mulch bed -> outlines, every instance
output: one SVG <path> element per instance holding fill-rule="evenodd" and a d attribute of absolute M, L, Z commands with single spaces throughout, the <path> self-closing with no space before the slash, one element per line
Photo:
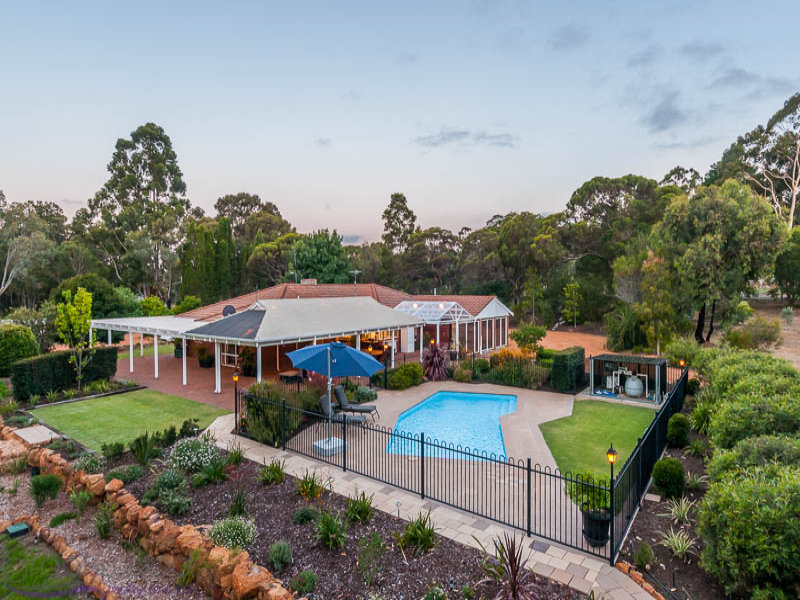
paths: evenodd
<path fill-rule="evenodd" d="M 406 524 L 401 519 L 377 510 L 369 523 L 348 525 L 346 548 L 340 552 L 328 550 L 314 541 L 314 523 L 299 525 L 292 524 L 292 516 L 297 509 L 308 504 L 297 492 L 297 480 L 289 475 L 282 484 L 263 486 L 256 477 L 260 466 L 247 460 L 225 482 L 200 488 L 189 488 L 192 504 L 189 514 L 174 519 L 178 523 L 209 524 L 227 515 L 233 496 L 240 484 L 247 493 L 249 515 L 255 519 L 259 537 L 249 550 L 251 557 L 256 563 L 269 567 L 268 555 L 270 545 L 279 540 L 287 541 L 292 549 L 294 563 L 276 575 L 287 582 L 302 570 L 313 570 L 320 578 L 310 599 L 358 599 L 376 595 L 387 600 L 395 599 L 418 600 L 432 587 L 439 586 L 446 590 L 452 585 L 457 592 L 466 584 L 475 590 L 475 584 L 484 577 L 480 564 L 483 555 L 477 550 L 440 536 L 435 549 L 421 556 L 407 554 L 407 563 L 395 540 Z M 387 546 L 377 582 L 369 589 L 358 570 L 358 540 L 378 531 Z M 543 600 L 584 598 L 587 597 L 564 586 L 537 576 L 535 598 Z M 315 508 L 343 514 L 346 506 L 346 497 L 328 491 L 312 503 Z M 140 498 L 156 477 L 153 473 L 129 485 L 127 489 Z M 493 598 L 497 590 L 495 585 L 482 585 L 477 590 L 476 598 Z"/>
<path fill-rule="evenodd" d="M 726 597 L 715 578 L 702 569 L 699 563 L 699 558 L 703 545 L 696 529 L 696 509 L 704 495 L 704 491 L 699 492 L 686 492 L 685 496 L 696 503 L 692 523 L 683 526 L 696 541 L 695 554 L 681 560 L 674 557 L 669 549 L 659 543 L 664 532 L 668 532 L 671 527 L 676 531 L 680 527 L 661 514 L 668 512 L 667 501 L 655 502 L 644 500 L 627 538 L 620 556 L 634 565 L 634 553 L 639 544 L 645 542 L 649 543 L 654 550 L 655 561 L 648 572 L 677 597 L 683 599 L 724 600 Z M 706 475 L 706 470 L 703 458 L 688 454 L 685 450 L 668 449 L 664 455 L 675 457 L 681 461 L 687 474 Z M 706 438 L 693 432 L 689 434 L 692 440 Z"/>

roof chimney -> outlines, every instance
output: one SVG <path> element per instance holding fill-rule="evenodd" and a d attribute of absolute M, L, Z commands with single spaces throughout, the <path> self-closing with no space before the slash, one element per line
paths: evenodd
<path fill-rule="evenodd" d="M 317 285 L 317 279 L 313 278 L 309 278 L 305 279 L 301 279 L 301 285 Z"/>

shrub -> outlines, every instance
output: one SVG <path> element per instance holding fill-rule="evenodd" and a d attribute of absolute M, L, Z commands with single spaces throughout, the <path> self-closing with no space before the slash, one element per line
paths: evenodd
<path fill-rule="evenodd" d="M 106 466 L 106 462 L 104 458 L 91 452 L 84 452 L 78 457 L 73 465 L 75 469 L 84 471 L 90 474 L 102 473 Z"/>
<path fill-rule="evenodd" d="M 423 352 L 422 365 L 426 376 L 429 380 L 436 381 L 441 381 L 447 378 L 446 372 L 448 364 L 448 355 L 444 347 L 438 344 L 432 344 Z"/>
<path fill-rule="evenodd" d="M 403 390 L 413 386 L 419 385 L 423 382 L 424 378 L 423 368 L 421 364 L 417 363 L 407 363 L 391 371 L 388 376 L 388 388 L 394 390 Z"/>
<path fill-rule="evenodd" d="M 94 525 L 97 535 L 102 539 L 106 539 L 109 537 L 111 529 L 111 522 L 113 513 L 116 509 L 116 506 L 105 502 L 98 505 L 98 510 L 94 518 Z"/>
<path fill-rule="evenodd" d="M 165 429 L 160 432 L 154 433 L 153 436 L 156 444 L 163 448 L 167 448 L 173 445 L 177 439 L 178 435 L 175 426 L 171 426 Z"/>
<path fill-rule="evenodd" d="M 711 443 L 718 448 L 730 448 L 739 441 L 748 437 L 770 434 L 791 434 L 800 430 L 800 400 L 789 398 L 773 398 L 744 397 L 721 405 L 711 417 L 708 430 Z"/>
<path fill-rule="evenodd" d="M 155 458 L 159 454 L 155 446 L 155 437 L 146 432 L 133 440 L 130 444 L 130 449 L 139 464 L 143 466 L 147 465 L 150 459 Z"/>
<path fill-rule="evenodd" d="M 4 399 L 11 395 L 11 393 L 5 384 L 1 379 L 0 382 L 0 400 Z"/>
<path fill-rule="evenodd" d="M 114 478 L 121 480 L 123 484 L 127 484 L 141 477 L 144 473 L 142 466 L 138 465 L 129 465 L 124 467 L 120 467 L 114 470 L 108 472 L 105 476 L 106 481 L 109 482 Z"/>
<path fill-rule="evenodd" d="M 700 475 L 687 472 L 686 479 L 685 489 L 690 492 L 698 492 L 704 489 L 709 479 L 707 475 Z"/>
<path fill-rule="evenodd" d="M 297 483 L 297 492 L 303 497 L 308 500 L 312 500 L 321 496 L 324 489 L 321 479 L 320 480 L 315 472 L 310 472 L 306 471 L 301 479 Z"/>
<path fill-rule="evenodd" d="M 215 484 L 228 478 L 225 470 L 227 463 L 224 457 L 218 453 L 212 460 L 201 468 L 200 472 L 195 474 L 192 478 L 192 485 L 196 487 L 200 487 L 211 484 Z"/>
<path fill-rule="evenodd" d="M 175 490 L 165 490 L 160 493 L 157 500 L 157 505 L 169 514 L 175 516 L 185 515 L 189 511 L 191 504 L 191 499 L 182 492 Z"/>
<path fill-rule="evenodd" d="M 476 378 L 480 378 L 481 377 L 488 373 L 491 367 L 489 360 L 484 358 L 473 360 L 473 373 Z"/>
<path fill-rule="evenodd" d="M 86 509 L 92 496 L 87 490 L 82 490 L 78 491 L 72 491 L 69 495 L 70 500 L 77 509 L 79 516 L 83 516 Z"/>
<path fill-rule="evenodd" d="M 168 464 L 173 467 L 178 468 L 188 473 L 196 473 L 219 460 L 220 452 L 211 439 L 206 437 L 184 439 L 178 442 L 173 449 L 168 460 Z"/>
<path fill-rule="evenodd" d="M 777 319 L 765 319 L 761 317 L 755 317 L 739 329 L 734 329 L 730 330 L 724 334 L 723 338 L 730 346 L 740 349 L 758 349 L 776 343 L 780 340 L 780 321 Z"/>
<path fill-rule="evenodd" d="M 307 595 L 314 591 L 319 578 L 313 571 L 307 570 L 303 570 L 290 580 L 290 591 L 298 594 L 302 596 Z"/>
<path fill-rule="evenodd" d="M 312 521 L 317 517 L 317 512 L 310 506 L 306 505 L 297 509 L 294 513 L 292 518 L 292 522 L 299 525 L 307 523 Z"/>
<path fill-rule="evenodd" d="M 6 401 L 0 401 L 0 416 L 6 416 L 16 411 L 18 408 L 17 402 L 13 400 Z"/>
<path fill-rule="evenodd" d="M 67 390 L 77 385 L 74 365 L 70 363 L 71 351 L 58 351 L 17 361 L 11 367 L 10 372 L 14 397 L 19 402 L 23 402 L 33 395 L 43 395 L 55 390 Z M 102 346 L 95 349 L 95 353 L 83 372 L 83 383 L 86 384 L 99 379 L 111 379 L 116 372 L 118 348 L 113 346 Z"/>
<path fill-rule="evenodd" d="M 685 476 L 683 466 L 677 458 L 667 457 L 657 461 L 653 469 L 652 475 L 654 484 L 657 492 L 667 498 L 678 497 L 682 495 L 685 484 Z"/>
<path fill-rule="evenodd" d="M 241 516 L 239 517 L 229 517 L 215 522 L 209 532 L 209 536 L 215 544 L 229 548 L 237 548 L 245 550 L 251 546 L 257 537 L 257 529 L 254 520 Z"/>
<path fill-rule="evenodd" d="M 430 550 L 437 544 L 434 525 L 430 517 L 430 511 L 426 514 L 420 513 L 417 517 L 406 523 L 402 531 L 398 537 L 398 545 L 404 549 L 409 548 L 420 554 Z"/>
<path fill-rule="evenodd" d="M 680 525 L 685 524 L 689 524 L 692 510 L 696 502 L 683 497 L 666 500 L 667 507 L 666 512 L 658 516 L 667 517 L 675 523 Z"/>
<path fill-rule="evenodd" d="M 101 451 L 104 457 L 108 460 L 113 460 L 119 458 L 123 455 L 125 451 L 125 447 L 123 443 L 119 442 L 113 442 L 107 444 L 105 443 L 101 445 Z"/>
<path fill-rule="evenodd" d="M 707 433 L 713 411 L 713 402 L 705 400 L 697 403 L 693 409 L 689 418 L 691 428 L 700 433 L 705 434 Z"/>
<path fill-rule="evenodd" d="M 37 507 L 41 507 L 47 499 L 55 499 L 63 484 L 62 479 L 55 475 L 48 474 L 46 475 L 38 475 L 31 478 L 30 485 L 30 491 Z"/>
<path fill-rule="evenodd" d="M 321 544 L 326 548 L 330 550 L 337 550 L 343 548 L 346 542 L 347 525 L 346 521 L 339 516 L 322 510 L 316 522 L 315 537 L 316 542 Z"/>
<path fill-rule="evenodd" d="M 201 570 L 209 566 L 209 562 L 201 548 L 194 548 L 191 552 L 187 559 L 183 564 L 177 579 L 177 585 L 181 587 L 186 587 L 193 583 Z"/>
<path fill-rule="evenodd" d="M 591 512 L 607 512 L 610 507 L 610 498 L 609 491 L 603 481 L 599 479 L 591 472 L 585 471 L 580 473 L 575 474 L 573 480 L 569 481 L 566 486 L 566 491 L 568 496 L 576 506 L 583 510 Z"/>
<path fill-rule="evenodd" d="M 700 383 L 699 378 L 693 377 L 687 380 L 687 394 L 691 396 L 696 396 L 700 389 Z"/>
<path fill-rule="evenodd" d="M 678 365 L 681 360 L 685 360 L 688 365 L 692 366 L 696 366 L 696 360 L 701 348 L 693 338 L 685 337 L 670 341 L 665 347 L 664 354 L 670 363 Z"/>
<path fill-rule="evenodd" d="M 470 369 L 460 366 L 455 371 L 453 377 L 455 381 L 463 383 L 467 383 L 472 382 L 473 378 L 473 373 Z"/>
<path fill-rule="evenodd" d="M 376 390 L 372 388 L 365 386 L 359 386 L 356 390 L 354 397 L 355 402 L 359 403 L 372 402 L 377 400 L 378 395 Z"/>
<path fill-rule="evenodd" d="M 767 466 L 774 463 L 786 465 L 795 465 L 800 464 L 800 439 L 775 435 L 765 435 L 741 440 L 733 448 L 717 452 L 709 463 L 708 472 L 711 480 L 716 481 L 731 473 L 739 474 L 753 467 Z"/>
<path fill-rule="evenodd" d="M 795 597 L 797 581 L 800 581 L 800 501 L 800 470 L 795 466 L 773 466 L 754 468 L 743 477 L 727 476 L 710 487 L 700 508 L 698 519 L 698 532 L 706 544 L 701 556 L 703 567 L 720 581 L 728 594 L 736 595 L 752 593 L 754 598 L 782 598 Z"/>
<path fill-rule="evenodd" d="M 358 548 L 357 567 L 363 578 L 367 586 L 371 586 L 377 579 L 380 573 L 381 563 L 386 552 L 386 546 L 381 536 L 378 532 L 373 532 L 367 537 L 361 538 L 358 542 Z"/>
<path fill-rule="evenodd" d="M 690 423 L 688 418 L 683 413 L 677 413 L 670 417 L 668 422 L 666 439 L 669 446 L 675 448 L 683 448 L 687 446 L 689 442 L 689 435 Z"/>
<path fill-rule="evenodd" d="M 292 563 L 292 552 L 291 547 L 286 541 L 279 541 L 274 543 L 269 547 L 268 560 L 276 573 L 282 571 L 284 568 Z"/>
<path fill-rule="evenodd" d="M 11 323 L 0 324 L 0 377 L 6 377 L 10 375 L 11 365 L 20 360 L 35 356 L 39 354 L 39 348 L 35 338 L 30 328 L 22 325 Z"/>
<path fill-rule="evenodd" d="M 281 483 L 285 480 L 285 462 L 273 458 L 270 463 L 263 465 L 258 474 L 258 478 L 261 483 L 265 485 L 271 485 Z"/>
<path fill-rule="evenodd" d="M 239 443 L 233 444 L 228 443 L 227 452 L 225 461 L 227 466 L 239 466 L 243 462 L 245 455 L 244 451 Z"/>
<path fill-rule="evenodd" d="M 247 516 L 247 496 L 244 488 L 239 487 L 233 497 L 228 513 L 230 517 L 243 516 Z"/>
<path fill-rule="evenodd" d="M 347 499 L 345 515 L 347 519 L 352 522 L 368 522 L 375 511 L 372 505 L 373 498 L 372 494 L 368 497 L 362 490 L 357 497 Z"/>
<path fill-rule="evenodd" d="M 440 587 L 436 586 L 427 590 L 422 600 L 447 600 L 447 595 L 445 591 Z"/>
<path fill-rule="evenodd" d="M 59 526 L 67 521 L 77 519 L 78 515 L 75 513 L 69 512 L 65 512 L 57 515 L 52 518 L 49 522 L 49 527 L 54 528 Z"/>
<path fill-rule="evenodd" d="M 659 544 L 668 548 L 675 557 L 682 560 L 687 556 L 695 553 L 696 540 L 690 536 L 688 532 L 684 529 L 679 529 L 676 531 L 670 526 L 670 530 L 661 534 L 661 538 Z"/>
<path fill-rule="evenodd" d="M 634 563 L 641 571 L 649 570 L 650 566 L 652 565 L 655 558 L 655 554 L 651 545 L 646 542 L 641 542 L 638 546 L 634 554 Z"/>
<path fill-rule="evenodd" d="M 553 358 L 553 364 L 551 372 L 551 380 L 554 390 L 564 393 L 575 391 L 583 384 L 585 376 L 585 350 L 581 347 L 573 347 L 555 352 Z"/>

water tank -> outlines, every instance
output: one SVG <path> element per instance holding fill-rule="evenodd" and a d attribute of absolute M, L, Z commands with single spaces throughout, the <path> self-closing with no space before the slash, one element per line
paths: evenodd
<path fill-rule="evenodd" d="M 638 376 L 634 375 L 626 378 L 624 387 L 625 389 L 625 394 L 629 397 L 636 398 L 641 397 L 644 391 L 644 386 L 642 380 Z"/>

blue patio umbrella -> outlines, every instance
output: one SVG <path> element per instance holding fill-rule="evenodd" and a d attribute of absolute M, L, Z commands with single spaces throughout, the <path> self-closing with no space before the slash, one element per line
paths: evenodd
<path fill-rule="evenodd" d="M 381 363 L 368 354 L 340 342 L 331 342 L 324 344 L 307 346 L 303 348 L 287 353 L 295 368 L 308 370 L 326 375 L 328 379 L 327 385 L 328 415 L 332 414 L 331 390 L 333 377 L 354 376 L 364 376 L 369 377 L 384 367 Z M 328 426 L 330 440 L 330 416 Z"/>

